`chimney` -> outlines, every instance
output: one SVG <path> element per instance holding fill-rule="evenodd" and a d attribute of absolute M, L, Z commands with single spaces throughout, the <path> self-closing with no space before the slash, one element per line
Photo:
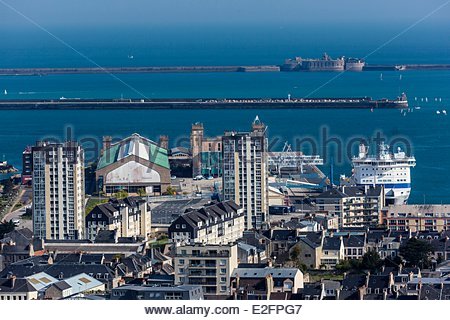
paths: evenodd
<path fill-rule="evenodd" d="M 30 243 L 29 248 L 29 255 L 30 257 L 34 256 L 34 248 L 33 243 Z"/>
<path fill-rule="evenodd" d="M 16 276 L 15 275 L 11 275 L 10 277 L 11 289 L 14 289 L 16 280 Z"/>
<path fill-rule="evenodd" d="M 159 145 L 161 148 L 168 149 L 169 147 L 169 137 L 166 135 L 161 135 L 159 138 Z"/>

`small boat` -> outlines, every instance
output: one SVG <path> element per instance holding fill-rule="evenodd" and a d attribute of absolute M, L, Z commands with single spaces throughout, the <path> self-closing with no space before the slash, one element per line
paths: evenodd
<path fill-rule="evenodd" d="M 383 80 L 383 74 L 381 72 L 380 76 L 380 80 Z"/>
<path fill-rule="evenodd" d="M 428 102 L 428 98 L 426 96 L 425 101 Z"/>
<path fill-rule="evenodd" d="M 444 115 L 448 115 L 447 114 L 446 110 L 442 110 L 442 112 Z"/>
<path fill-rule="evenodd" d="M 132 55 L 128 55 L 128 59 L 134 59 L 134 56 Z"/>
<path fill-rule="evenodd" d="M 7 95 L 8 93 L 6 89 L 4 91 L 4 95 Z"/>
<path fill-rule="evenodd" d="M 415 108 L 416 110 L 420 110 L 422 108 L 420 106 L 416 106 Z"/>
<path fill-rule="evenodd" d="M 437 109 L 436 114 L 440 115 L 441 112 L 438 110 Z"/>

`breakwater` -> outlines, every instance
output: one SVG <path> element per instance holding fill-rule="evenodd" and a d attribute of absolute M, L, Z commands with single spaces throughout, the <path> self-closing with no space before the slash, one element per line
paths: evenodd
<path fill-rule="evenodd" d="M 42 76 L 51 75 L 74 74 L 94 74 L 111 73 L 115 74 L 134 73 L 216 73 L 239 72 L 305 72 L 305 70 L 298 69 L 294 70 L 289 70 L 277 65 L 253 65 L 251 66 L 159 66 L 137 67 L 89 67 L 59 68 L 6 68 L 0 69 L 0 76 Z M 392 65 L 366 64 L 361 71 L 380 71 L 378 70 L 391 71 L 420 70 L 450 70 L 450 64 L 404 64 Z M 319 70 L 306 70 L 308 72 L 321 71 Z"/>
<path fill-rule="evenodd" d="M 62 98 L 58 100 L 41 100 L 37 99 L 27 100 L 0 100 L 0 110 L 28 110 L 32 109 L 41 110 L 64 109 L 302 109 L 325 108 L 340 109 L 363 108 L 376 109 L 374 108 L 389 109 L 408 108 L 408 103 L 405 99 L 398 98 L 395 100 L 381 99 L 383 100 L 374 100 L 369 97 L 354 97 L 352 98 L 303 98 L 299 99 L 267 98 L 211 99 L 206 99 L 202 98 L 196 99 L 68 99 Z"/>

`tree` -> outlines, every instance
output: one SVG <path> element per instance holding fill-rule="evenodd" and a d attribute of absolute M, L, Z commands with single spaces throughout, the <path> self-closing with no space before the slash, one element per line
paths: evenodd
<path fill-rule="evenodd" d="M 176 195 L 177 193 L 176 189 L 174 187 L 170 186 L 168 186 L 166 191 L 165 194 L 170 195 Z"/>
<path fill-rule="evenodd" d="M 347 260 L 342 260 L 336 265 L 335 269 L 342 272 L 346 272 L 352 270 L 357 271 L 361 269 L 362 264 L 361 260 L 357 259 L 351 259 Z"/>
<path fill-rule="evenodd" d="M 417 267 L 426 268 L 431 265 L 430 260 L 430 255 L 435 251 L 431 244 L 425 241 L 414 238 L 410 238 L 406 243 L 406 244 L 400 247 L 400 254 L 409 265 Z"/>
<path fill-rule="evenodd" d="M 0 239 L 3 239 L 4 235 L 12 231 L 14 231 L 16 226 L 12 220 L 9 220 L 8 222 L 4 220 L 0 224 Z"/>
<path fill-rule="evenodd" d="M 287 265 L 295 267 L 299 269 L 303 272 L 306 272 L 308 268 L 307 267 L 304 263 L 302 263 L 300 259 L 301 255 L 301 249 L 299 245 L 294 245 L 290 251 L 289 256 L 289 260 L 287 261 Z"/>
<path fill-rule="evenodd" d="M 350 261 L 351 260 L 342 260 L 335 266 L 336 270 L 344 272 L 351 270 L 352 268 Z"/>
<path fill-rule="evenodd" d="M 373 272 L 377 270 L 381 267 L 383 263 L 377 251 L 372 250 L 367 252 L 363 255 L 361 267 L 364 269 L 367 269 Z"/>
<path fill-rule="evenodd" d="M 114 194 L 114 197 L 118 199 L 122 199 L 128 197 L 128 192 L 127 192 L 123 190 L 120 190 Z"/>
<path fill-rule="evenodd" d="M 147 194 L 144 188 L 141 188 L 137 190 L 137 194 L 141 197 L 143 197 L 147 195 Z"/>

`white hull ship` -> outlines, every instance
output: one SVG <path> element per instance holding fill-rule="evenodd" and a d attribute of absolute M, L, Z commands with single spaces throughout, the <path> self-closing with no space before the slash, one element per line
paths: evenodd
<path fill-rule="evenodd" d="M 353 175 L 349 178 L 341 177 L 341 184 L 361 185 L 380 186 L 384 188 L 386 204 L 406 204 L 411 191 L 411 181 L 410 168 L 416 166 L 416 161 L 414 157 L 406 155 L 399 147 L 396 153 L 389 153 L 389 147 L 383 143 L 379 147 L 378 155 L 374 156 L 368 155 L 368 147 L 363 144 L 359 145 L 359 156 L 352 159 L 353 171 Z"/>

